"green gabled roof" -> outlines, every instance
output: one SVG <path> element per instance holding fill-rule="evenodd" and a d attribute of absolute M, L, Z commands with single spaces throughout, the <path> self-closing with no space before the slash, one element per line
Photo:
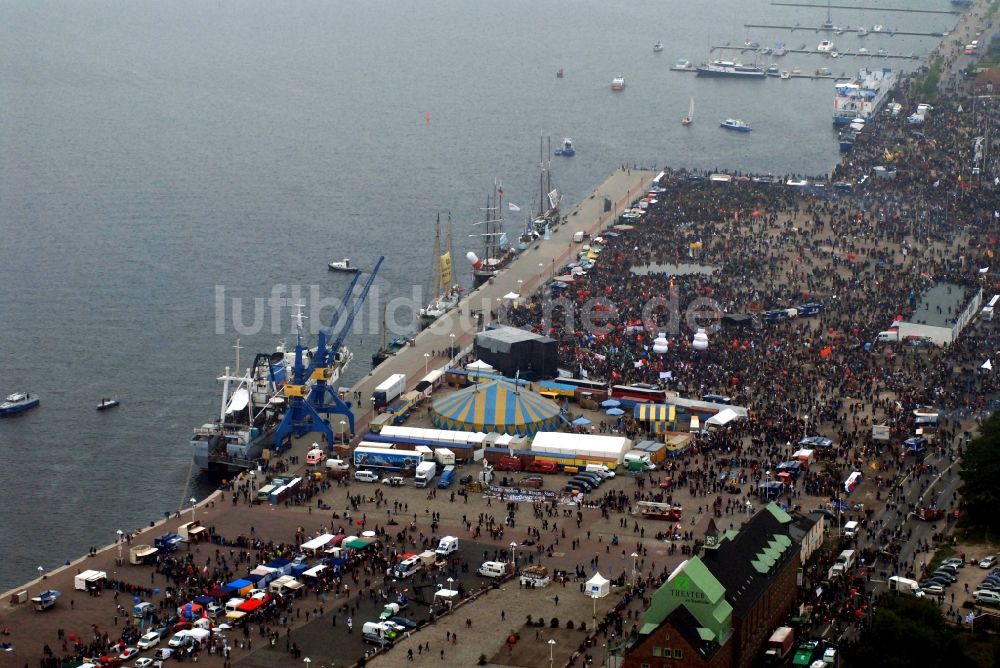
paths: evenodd
<path fill-rule="evenodd" d="M 726 601 L 722 599 L 716 606 L 713 611 L 712 615 L 717 623 L 727 627 L 733 611 L 732 606 Z"/>
<path fill-rule="evenodd" d="M 685 588 L 684 582 L 679 579 L 686 575 L 694 585 L 704 593 L 711 603 L 715 603 L 724 598 L 725 590 L 722 585 L 698 557 L 694 557 L 687 562 L 683 571 L 674 578 L 677 589 Z"/>
<path fill-rule="evenodd" d="M 725 600 L 725 589 L 700 558 L 695 556 L 682 564 L 663 585 L 658 588 L 651 598 L 651 602 L 644 615 L 641 633 L 648 634 L 654 631 L 678 608 L 683 607 L 693 616 L 699 628 L 703 628 L 711 635 L 706 639 L 718 641 L 727 636 L 731 628 L 732 606 Z"/>
<path fill-rule="evenodd" d="M 767 574 L 770 568 L 763 562 L 759 560 L 752 560 L 751 564 L 757 572 L 763 575 Z"/>
<path fill-rule="evenodd" d="M 769 502 L 765 508 L 774 516 L 776 520 L 782 524 L 786 524 L 791 522 L 791 516 L 777 505 L 773 502 Z"/>
<path fill-rule="evenodd" d="M 709 642 L 718 640 L 713 632 L 709 629 L 700 626 L 697 630 L 700 638 L 704 641 Z"/>
<path fill-rule="evenodd" d="M 774 534 L 774 540 L 781 544 L 786 548 L 792 545 L 792 541 L 790 537 L 786 535 L 780 534 Z"/>
<path fill-rule="evenodd" d="M 738 535 L 738 531 L 731 529 L 727 529 L 723 534 L 720 540 L 725 539 L 732 540 Z"/>
<path fill-rule="evenodd" d="M 776 546 L 772 543 L 762 549 L 762 553 L 772 562 L 772 564 L 778 560 L 784 550 L 781 548 Z"/>

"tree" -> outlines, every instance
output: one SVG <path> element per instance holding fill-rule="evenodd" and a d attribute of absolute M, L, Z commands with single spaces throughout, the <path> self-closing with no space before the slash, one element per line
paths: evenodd
<path fill-rule="evenodd" d="M 969 443 L 965 452 L 959 474 L 963 482 L 960 490 L 965 506 L 965 521 L 969 525 L 990 530 L 1000 528 L 1000 515 L 995 511 L 1000 505 L 1000 428 L 1000 412 L 996 412 L 980 427 L 978 436 Z"/>
<path fill-rule="evenodd" d="M 883 601 L 883 605 L 877 609 L 872 624 L 861 635 L 857 643 L 846 652 L 849 664 L 859 666 L 878 666 L 882 668 L 908 668 L 914 666 L 929 668 L 950 664 L 956 657 L 942 656 L 945 626 L 939 608 L 930 601 L 909 596 L 891 595 Z"/>

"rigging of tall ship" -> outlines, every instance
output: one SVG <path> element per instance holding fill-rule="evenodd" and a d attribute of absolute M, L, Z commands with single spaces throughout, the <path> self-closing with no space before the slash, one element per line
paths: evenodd
<path fill-rule="evenodd" d="M 452 223 L 449 215 L 447 238 L 443 249 L 440 237 L 440 215 L 437 220 L 433 255 L 434 259 L 433 276 L 432 300 L 426 307 L 419 309 L 418 314 L 419 325 L 420 329 L 424 329 L 458 305 L 462 297 L 462 287 L 453 283 L 452 260 Z"/>

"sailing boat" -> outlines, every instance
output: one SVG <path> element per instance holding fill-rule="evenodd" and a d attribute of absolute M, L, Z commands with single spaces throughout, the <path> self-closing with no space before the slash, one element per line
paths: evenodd
<path fill-rule="evenodd" d="M 434 250 L 434 259 L 435 265 L 433 273 L 434 285 L 433 289 L 434 301 L 418 311 L 420 329 L 424 329 L 457 305 L 461 298 L 462 288 L 457 285 L 452 285 L 451 238 L 451 219 L 449 215 L 446 248 L 442 249 L 440 237 L 440 215 L 437 217 Z"/>
<path fill-rule="evenodd" d="M 466 255 L 473 268 L 474 285 L 479 287 L 495 276 L 509 263 L 516 253 L 511 247 L 506 233 L 503 228 L 502 206 L 503 188 L 501 182 L 495 181 L 494 190 L 491 196 L 487 197 L 486 207 L 482 209 L 485 213 L 485 219 L 475 224 L 485 226 L 485 231 L 479 235 L 484 239 L 484 258 L 479 258 L 475 252 L 469 251 Z"/>
<path fill-rule="evenodd" d="M 681 121 L 682 125 L 687 126 L 691 125 L 693 123 L 694 109 L 694 101 L 693 96 L 690 99 L 688 114 Z"/>
<path fill-rule="evenodd" d="M 388 314 L 388 304 L 383 313 L 381 346 L 376 352 L 372 354 L 372 369 L 378 366 L 406 346 L 408 340 L 404 337 L 395 337 L 391 341 L 387 341 L 388 328 L 387 324 Z"/>

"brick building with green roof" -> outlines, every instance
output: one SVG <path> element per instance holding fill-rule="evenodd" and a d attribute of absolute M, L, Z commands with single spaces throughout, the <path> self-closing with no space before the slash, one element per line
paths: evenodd
<path fill-rule="evenodd" d="M 798 544 L 791 538 L 792 517 L 772 502 L 755 515 L 738 531 L 729 530 L 720 535 L 711 522 L 703 554 L 690 558 L 677 567 L 667 580 L 652 596 L 636 640 L 625 656 L 623 668 L 678 668 L 683 667 L 744 668 L 752 665 L 761 653 L 771 631 L 780 624 L 795 602 L 797 570 L 800 564 Z"/>

